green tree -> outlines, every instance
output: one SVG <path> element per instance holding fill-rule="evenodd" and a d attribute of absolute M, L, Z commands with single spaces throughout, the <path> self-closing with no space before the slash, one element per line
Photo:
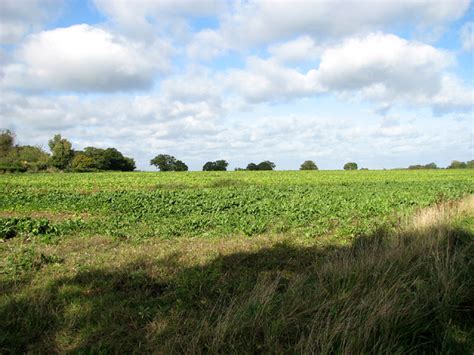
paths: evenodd
<path fill-rule="evenodd" d="M 5 156 L 12 150 L 13 150 L 15 141 L 15 136 L 10 130 L 6 129 L 2 129 L 1 131 L 0 129 L 0 157 Z"/>
<path fill-rule="evenodd" d="M 77 153 L 76 153 L 72 161 L 71 165 L 73 170 L 79 172 L 93 171 L 96 169 L 96 165 L 93 159 L 85 154 L 81 152 Z"/>
<path fill-rule="evenodd" d="M 246 168 L 246 170 L 258 170 L 258 166 L 254 163 L 249 163 Z"/>
<path fill-rule="evenodd" d="M 263 161 L 257 165 L 259 171 L 260 170 L 274 170 L 275 166 L 275 164 L 273 162 L 269 161 Z"/>
<path fill-rule="evenodd" d="M 471 160 L 466 163 L 466 167 L 469 169 L 474 169 L 474 160 Z"/>
<path fill-rule="evenodd" d="M 58 134 L 53 137 L 53 139 L 49 140 L 48 144 L 52 154 L 50 161 L 51 161 L 51 165 L 61 170 L 67 169 L 69 167 L 72 160 L 74 156 L 74 152 L 71 144 L 68 140 L 62 138 L 60 134 Z"/>
<path fill-rule="evenodd" d="M 228 164 L 227 161 L 223 160 L 218 160 L 214 162 L 207 162 L 203 167 L 203 171 L 226 171 L 227 169 Z"/>
<path fill-rule="evenodd" d="M 303 162 L 300 167 L 300 170 L 318 170 L 318 168 L 314 161 L 310 160 L 306 160 L 308 161 Z"/>
<path fill-rule="evenodd" d="M 451 169 L 463 169 L 467 168 L 467 164 L 464 162 L 459 161 L 455 160 L 453 160 L 449 166 L 446 168 Z"/>
<path fill-rule="evenodd" d="M 343 168 L 345 170 L 357 170 L 358 168 L 358 167 L 357 163 L 353 162 L 349 162 L 345 164 Z"/>
<path fill-rule="evenodd" d="M 48 166 L 48 162 L 50 157 L 48 153 L 47 153 L 42 149 L 38 147 L 28 145 L 26 146 L 21 146 L 17 147 L 17 158 L 19 163 L 29 171 L 36 172 L 42 170 L 46 170 Z"/>
<path fill-rule="evenodd" d="M 161 171 L 163 172 L 168 171 L 187 171 L 188 169 L 187 165 L 183 162 L 181 160 L 177 160 L 174 156 L 172 156 L 165 154 L 160 154 L 150 160 L 150 165 L 153 165 Z"/>

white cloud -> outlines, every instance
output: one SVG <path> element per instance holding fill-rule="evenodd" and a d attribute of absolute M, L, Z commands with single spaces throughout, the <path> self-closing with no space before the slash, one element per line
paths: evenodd
<path fill-rule="evenodd" d="M 187 31 L 187 22 L 184 17 L 201 17 L 214 16 L 226 7 L 225 2 L 217 0 L 184 0 L 162 1 L 138 0 L 131 1 L 123 0 L 94 0 L 96 7 L 112 21 L 116 25 L 131 35 L 143 38 L 153 36 L 159 31 L 171 32 L 172 34 L 180 36 Z"/>
<path fill-rule="evenodd" d="M 233 69 L 217 76 L 216 82 L 222 82 L 226 89 L 252 103 L 274 101 L 315 96 L 325 93 L 337 93 L 344 101 L 355 97 L 376 103 L 380 111 L 388 109 L 393 105 L 432 107 L 438 114 L 459 110 L 469 110 L 472 106 L 472 88 L 467 87 L 453 75 L 446 74 L 455 61 L 453 55 L 432 46 L 413 41 L 408 41 L 394 35 L 375 33 L 362 37 L 349 38 L 337 45 L 327 46 L 321 50 L 318 67 L 310 70 L 302 71 L 284 64 L 284 58 L 278 55 L 281 48 L 296 46 L 300 41 L 287 43 L 271 50 L 278 56 L 266 59 L 249 57 L 243 69 Z M 311 48 L 311 40 L 304 38 L 302 48 Z M 303 50 L 293 58 L 301 59 Z"/>
<path fill-rule="evenodd" d="M 62 5 L 62 0 L 24 0 L 2 0 L 0 3 L 0 44 L 13 44 L 22 39 L 24 35 L 33 30 L 37 30 L 49 19 L 57 15 Z"/>
<path fill-rule="evenodd" d="M 271 59 L 265 60 L 255 57 L 248 58 L 244 69 L 236 69 L 230 70 L 222 76 L 221 80 L 227 88 L 237 93 L 249 101 L 253 103 L 277 100 L 284 100 L 297 97 L 311 96 L 322 91 L 315 77 L 316 71 L 312 70 L 302 73 L 295 69 L 282 66 L 276 61 Z"/>
<path fill-rule="evenodd" d="M 473 49 L 474 49 L 474 22 L 469 22 L 463 25 L 460 33 L 462 45 L 464 50 L 469 51 Z"/>
<path fill-rule="evenodd" d="M 294 40 L 289 41 L 282 43 L 270 46 L 268 49 L 268 51 L 274 58 L 283 63 L 294 63 L 309 62 L 317 60 L 321 54 L 323 48 L 317 46 L 312 38 L 306 35 L 306 36 L 299 37 Z"/>
<path fill-rule="evenodd" d="M 460 18 L 469 7 L 469 0 L 436 1 L 420 0 L 395 2 L 395 1 L 350 2 L 340 1 L 285 1 L 255 0 L 257 1 L 239 2 L 234 4 L 233 11 L 222 16 L 219 31 L 226 40 L 228 46 L 235 48 L 241 48 L 291 39 L 296 36 L 309 35 L 319 39 L 336 38 L 363 32 L 397 27 L 402 24 L 415 25 L 426 27 L 434 26 L 438 27 L 446 23 Z"/>
<path fill-rule="evenodd" d="M 146 46 L 138 42 L 134 42 L 100 28 L 83 24 L 43 32 L 29 36 L 26 41 L 15 51 L 16 63 L 12 63 L 4 69 L 3 86 L 42 90 L 91 91 L 103 91 L 107 92 L 134 89 L 142 89 L 150 87 L 153 83 L 156 73 L 166 69 L 168 57 L 171 50 L 170 46 L 158 40 L 150 46 Z"/>
<path fill-rule="evenodd" d="M 321 63 L 318 70 L 318 78 L 321 84 L 329 90 L 343 91 L 348 90 L 357 90 L 379 86 L 374 91 L 374 96 L 397 95 L 405 95 L 409 97 L 415 93 L 429 94 L 438 92 L 440 88 L 440 72 L 453 62 L 450 55 L 431 46 L 405 40 L 393 35 L 387 35 L 378 33 L 362 38 L 354 38 L 346 40 L 340 45 L 326 49 L 321 56 Z"/>

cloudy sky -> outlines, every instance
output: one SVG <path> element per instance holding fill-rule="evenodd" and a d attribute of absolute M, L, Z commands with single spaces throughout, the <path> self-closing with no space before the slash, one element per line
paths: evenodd
<path fill-rule="evenodd" d="M 47 140 L 57 132 L 71 141 L 77 150 L 87 146 L 114 147 L 137 160 L 138 169 L 150 170 L 149 161 L 156 154 L 167 153 L 185 161 L 192 170 L 199 170 L 207 160 L 227 159 L 232 167 L 244 167 L 251 161 L 273 160 L 279 169 L 297 169 L 303 160 L 312 159 L 323 169 L 340 169 L 345 162 L 354 161 L 367 168 L 389 168 L 433 162 L 445 167 L 452 159 L 473 160 L 474 40 L 474 4 L 464 0 L 428 1 L 317 1 L 107 0 L 0 0 L 0 127 L 14 130 L 20 143 L 47 146 Z"/>

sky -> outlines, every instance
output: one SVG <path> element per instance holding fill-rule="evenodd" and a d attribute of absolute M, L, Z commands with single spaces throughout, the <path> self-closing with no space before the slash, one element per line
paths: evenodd
<path fill-rule="evenodd" d="M 76 150 L 91 146 L 103 148 L 112 147 L 135 159 L 139 170 L 153 170 L 148 161 L 158 154 L 169 154 L 186 162 L 191 170 L 201 170 L 205 162 L 226 158 L 230 168 L 244 167 L 250 162 L 273 161 L 279 170 L 297 169 L 304 160 L 314 160 L 320 169 L 341 169 L 345 162 L 354 161 L 369 169 L 394 168 L 433 162 L 445 167 L 454 159 L 465 161 L 474 159 L 474 4 L 464 0 L 428 1 L 323 1 L 125 0 L 0 0 L 0 128 L 14 130 L 19 143 L 47 147 L 47 142 L 56 132 L 68 139 Z"/>

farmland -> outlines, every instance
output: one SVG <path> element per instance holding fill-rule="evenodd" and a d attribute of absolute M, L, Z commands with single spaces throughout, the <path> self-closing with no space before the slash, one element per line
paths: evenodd
<path fill-rule="evenodd" d="M 453 216 L 443 209 L 438 217 L 432 219 L 433 229 L 405 231 L 411 216 L 434 206 L 450 206 L 474 194 L 474 177 L 469 170 L 400 171 L 280 171 L 260 172 L 105 173 L 0 175 L 0 312 L 3 320 L 0 334 L 0 351 L 73 352 L 121 351 L 206 352 L 231 352 L 259 349 L 270 352 L 285 352 L 293 348 L 305 352 L 336 352 L 377 349 L 438 351 L 455 349 L 468 352 L 473 328 L 457 322 L 440 303 L 465 304 L 472 265 L 464 261 L 472 252 L 472 204 L 464 204 Z M 443 254 L 443 240 L 425 241 L 438 234 L 460 239 L 455 257 Z M 439 323 L 431 338 L 417 322 L 431 322 L 433 317 Z M 370 324 L 360 335 L 344 321 L 351 316 L 360 324 Z M 406 243 L 381 244 L 375 240 L 395 234 Z M 367 315 L 376 302 L 386 302 L 385 314 Z M 333 330 L 314 335 L 311 329 L 324 320 Z M 362 240 L 370 240 L 368 250 L 354 249 Z M 440 299 L 430 287 L 446 291 L 446 299 Z M 417 333 L 424 339 L 424 348 L 417 349 Z M 439 247 L 442 252 L 435 258 L 425 250 L 435 251 Z M 438 266 L 444 269 L 438 274 L 429 271 Z M 443 276 L 453 281 L 450 285 L 442 280 Z M 360 303 L 362 293 L 369 304 Z M 423 241 L 410 245 L 412 239 Z M 422 290 L 415 295 L 413 287 Z M 348 306 L 355 312 L 349 316 Z"/>

